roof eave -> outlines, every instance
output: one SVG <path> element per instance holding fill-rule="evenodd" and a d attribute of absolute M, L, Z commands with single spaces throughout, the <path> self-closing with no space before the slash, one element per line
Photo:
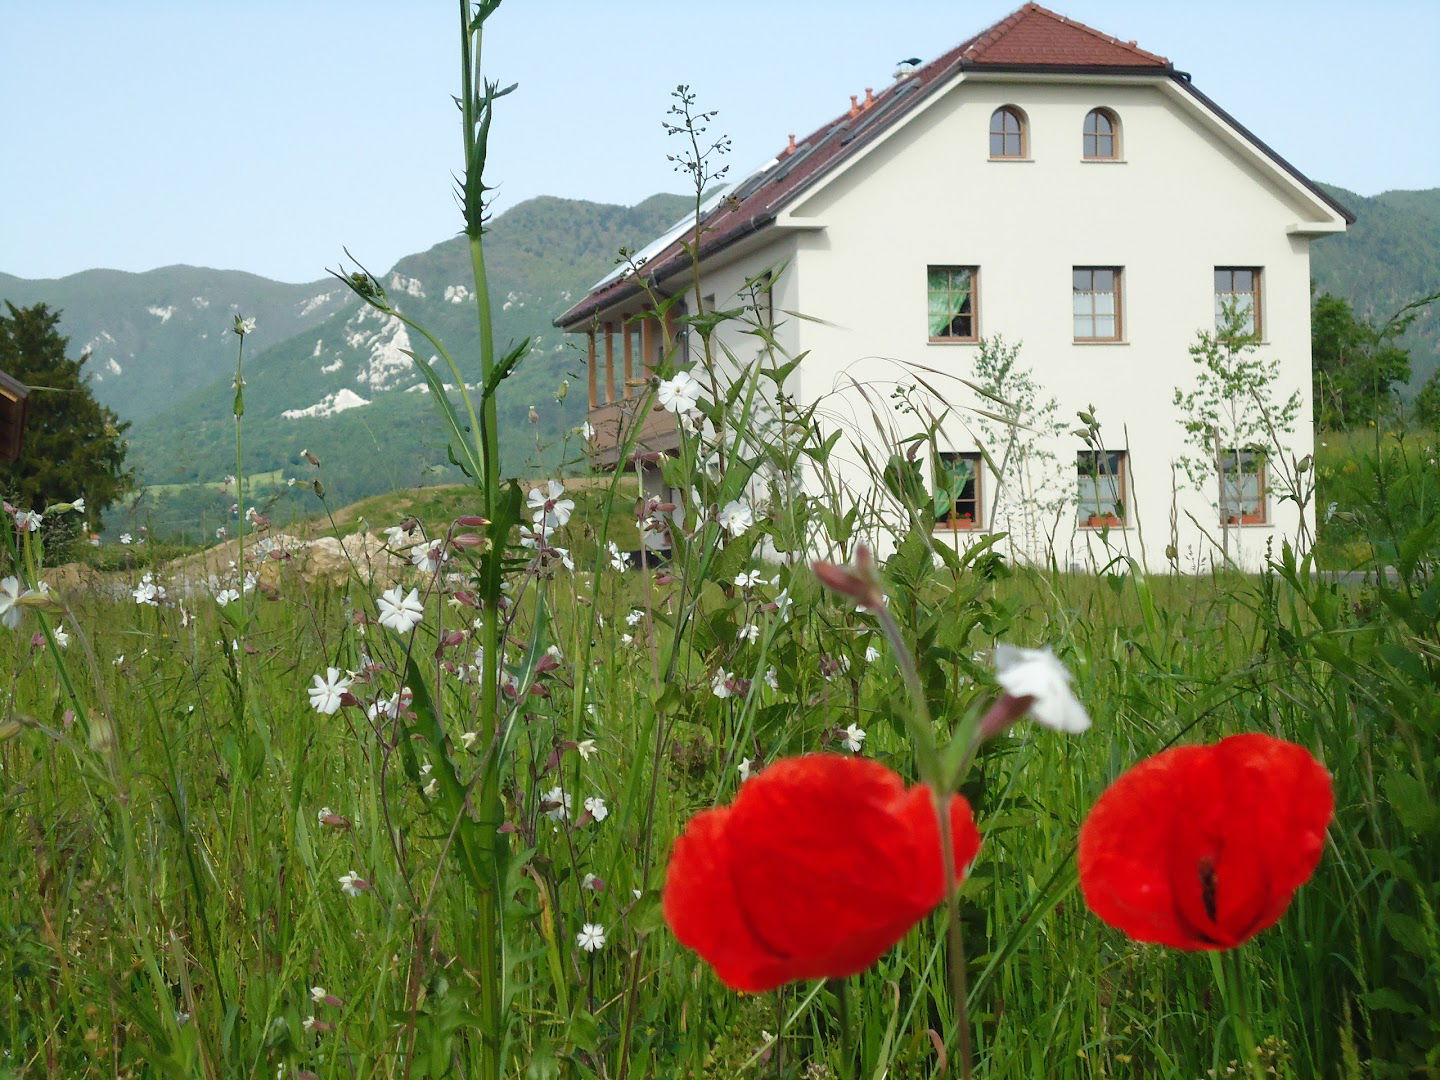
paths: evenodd
<path fill-rule="evenodd" d="M 652 288 L 658 288 L 661 281 L 672 277 L 684 270 L 685 260 L 671 258 L 651 270 L 647 266 L 643 272 L 625 279 L 625 285 L 611 293 L 590 296 L 555 319 L 553 325 L 563 330 L 572 331 L 604 310 L 618 305 L 639 295 L 646 288 L 641 282 L 649 282 Z M 742 228 L 701 243 L 697 258 L 703 260 L 757 233 L 775 222 L 776 213 L 770 212 L 750 221 Z"/>
<path fill-rule="evenodd" d="M 976 62 L 962 59 L 957 66 L 958 70 L 975 73 L 1009 73 L 1031 75 L 1036 74 L 1130 76 L 1134 75 L 1156 77 L 1176 74 L 1173 65 L 1144 64 L 1126 65 L 1096 64 L 1024 64 Z"/>

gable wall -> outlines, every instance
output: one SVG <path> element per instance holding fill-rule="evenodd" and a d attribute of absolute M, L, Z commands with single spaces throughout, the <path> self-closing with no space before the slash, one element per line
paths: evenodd
<path fill-rule="evenodd" d="M 827 394 L 849 376 L 883 385 L 907 377 L 898 360 L 969 378 L 977 346 L 927 343 L 926 265 L 978 265 L 980 333 L 1023 342 L 1021 366 L 1030 368 L 1071 427 L 1076 410 L 1094 404 L 1110 450 L 1130 446 L 1133 484 L 1154 566 L 1169 539 L 1173 459 L 1183 449 L 1173 390 L 1193 381 L 1188 349 L 1198 328 L 1213 326 L 1213 271 L 1216 266 L 1263 266 L 1265 353 L 1282 360 L 1281 398 L 1298 389 L 1306 401 L 1292 441 L 1298 456 L 1310 451 L 1308 241 L 1286 235 L 1287 226 L 1316 211 L 1262 178 L 1261 170 L 1210 132 L 1157 86 L 964 82 L 796 209 L 796 219 L 823 223 L 824 231 L 803 236 L 797 266 L 799 309 L 831 325 L 801 324 L 799 348 L 814 350 L 803 366 L 803 396 Z M 1074 344 L 1071 313 L 1072 266 L 1122 266 L 1126 344 Z M 988 119 L 1002 103 L 1021 106 L 1030 120 L 1030 161 L 988 161 Z M 1123 130 L 1122 164 L 1082 162 L 1081 137 L 1084 114 L 1100 104 L 1118 112 Z M 1062 517 L 1056 547 L 1061 562 L 1083 561 L 1093 533 L 1072 540 L 1074 513 Z M 1217 524 L 1212 496 L 1181 495 L 1177 516 Z M 1254 566 L 1274 528 L 1229 530 Z M 1182 566 L 1204 562 L 1208 545 L 1191 529 L 1181 530 Z M 1295 511 L 1271 497 L 1269 515 L 1284 536 L 1296 534 Z M 941 374 L 924 376 L 956 402 L 975 402 L 973 395 Z M 858 430 L 874 431 L 867 411 L 840 395 L 833 407 L 853 415 Z M 955 450 L 973 449 L 974 440 L 960 423 L 950 423 L 946 435 Z M 1052 450 L 1072 470 L 1078 439 L 1055 442 Z"/>

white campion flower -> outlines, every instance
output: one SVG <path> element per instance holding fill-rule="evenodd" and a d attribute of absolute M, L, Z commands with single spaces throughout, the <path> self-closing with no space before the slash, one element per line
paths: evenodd
<path fill-rule="evenodd" d="M 735 500 L 726 504 L 717 514 L 717 521 L 722 528 L 733 537 L 740 536 L 755 524 L 754 511 L 747 501 Z"/>
<path fill-rule="evenodd" d="M 123 545 L 130 545 L 132 542 L 132 536 L 129 532 L 125 532 L 119 535 L 119 543 Z"/>
<path fill-rule="evenodd" d="M 625 622 L 627 626 L 633 627 L 639 624 L 644 618 L 645 612 L 640 609 L 632 609 L 625 618 Z"/>
<path fill-rule="evenodd" d="M 317 812 L 317 821 L 322 826 L 326 824 L 326 819 L 334 814 L 331 807 L 327 806 L 322 806 Z"/>
<path fill-rule="evenodd" d="M 38 512 L 17 510 L 14 515 L 16 525 L 21 531 L 36 532 L 40 529 L 42 522 L 42 515 Z"/>
<path fill-rule="evenodd" d="M 351 870 L 338 878 L 341 889 L 344 894 L 351 897 L 358 897 L 372 885 L 355 871 Z"/>
<path fill-rule="evenodd" d="M 534 512 L 532 518 L 537 528 L 543 527 L 547 529 L 562 527 L 568 523 L 575 507 L 574 500 L 564 497 L 565 488 L 561 480 L 549 480 L 544 491 L 538 488 L 533 488 L 528 492 L 527 507 Z"/>
<path fill-rule="evenodd" d="M 628 568 L 629 564 L 627 559 L 613 540 L 607 543 L 607 551 L 611 568 L 617 572 L 623 572 Z"/>
<path fill-rule="evenodd" d="M 867 663 L 874 663 L 880 658 L 881 654 L 878 648 L 872 645 L 866 647 L 864 658 Z"/>
<path fill-rule="evenodd" d="M 1083 706 L 1076 698 L 1071 688 L 1072 675 L 1059 661 L 1050 648 L 1031 649 L 1002 644 L 996 646 L 994 653 L 997 683 L 1011 696 L 1018 699 L 1030 698 L 1028 710 L 1033 719 L 1044 726 L 1065 733 L 1079 733 L 1088 729 L 1091 722 Z"/>
<path fill-rule="evenodd" d="M 587 419 L 582 424 L 579 429 L 582 439 L 587 442 L 593 440 L 595 433 L 595 429 Z"/>
<path fill-rule="evenodd" d="M 409 555 L 411 563 L 427 575 L 436 573 L 445 560 L 444 540 L 438 539 L 417 547 Z"/>
<path fill-rule="evenodd" d="M 556 821 L 563 820 L 569 816 L 572 800 L 570 795 L 564 791 L 562 787 L 556 786 L 543 794 L 542 802 L 546 804 L 552 804 L 550 809 L 544 810 L 546 817 Z"/>
<path fill-rule="evenodd" d="M 581 740 L 576 745 L 576 749 L 583 761 L 588 761 L 598 753 L 595 739 L 590 738 Z"/>
<path fill-rule="evenodd" d="M 584 809 L 589 812 L 595 821 L 602 821 L 609 815 L 609 809 L 603 797 L 599 796 L 589 796 L 583 802 Z"/>
<path fill-rule="evenodd" d="M 713 695 L 722 699 L 730 697 L 733 693 L 731 685 L 732 675 L 721 667 L 713 677 L 711 685 Z"/>
<path fill-rule="evenodd" d="M 758 640 L 760 633 L 758 625 L 751 623 L 741 628 L 737 635 L 738 639 L 752 643 Z"/>
<path fill-rule="evenodd" d="M 23 610 L 19 603 L 22 597 L 27 594 L 28 590 L 23 589 L 17 577 L 12 575 L 0 580 L 0 623 L 7 629 L 16 629 L 21 623 Z"/>
<path fill-rule="evenodd" d="M 773 691 L 779 691 L 778 676 L 776 668 L 772 666 L 767 669 L 764 676 L 764 680 L 767 686 Z"/>
<path fill-rule="evenodd" d="M 423 620 L 424 608 L 418 597 L 418 590 L 413 588 L 405 595 L 401 586 L 397 585 L 383 593 L 377 601 L 380 624 L 402 634 L 408 633 Z"/>
<path fill-rule="evenodd" d="M 606 940 L 605 928 L 601 924 L 585 923 L 576 938 L 577 947 L 592 954 L 605 946 Z"/>
<path fill-rule="evenodd" d="M 86 511 L 85 497 L 81 497 L 73 500 L 70 505 L 73 511 L 83 515 Z"/>
<path fill-rule="evenodd" d="M 319 674 L 314 676 L 312 685 L 308 690 L 311 706 L 319 713 L 333 715 L 341 706 L 341 695 L 349 691 L 352 683 L 351 678 L 343 676 L 339 669 L 329 666 L 323 676 Z"/>
<path fill-rule="evenodd" d="M 237 314 L 234 318 L 233 332 L 242 337 L 255 332 L 256 326 L 256 321 L 254 317 L 242 317 Z"/>
<path fill-rule="evenodd" d="M 748 757 L 743 759 L 737 767 L 737 771 L 741 782 L 743 783 L 749 780 L 753 773 L 755 762 Z"/>
<path fill-rule="evenodd" d="M 131 592 L 137 604 L 158 607 L 160 602 L 166 599 L 166 591 L 164 587 L 155 583 L 152 574 L 148 572 L 143 575 L 140 584 Z"/>
<path fill-rule="evenodd" d="M 744 589 L 755 587 L 763 582 L 761 571 L 759 569 L 741 573 L 736 577 L 734 582 L 735 586 Z"/>
<path fill-rule="evenodd" d="M 68 648 L 70 641 L 68 633 L 62 625 L 56 625 L 52 631 L 53 636 L 56 643 L 62 649 Z"/>
<path fill-rule="evenodd" d="M 405 529 L 400 526 L 391 526 L 384 529 L 386 545 L 391 548 L 399 548 L 405 546 L 408 540 L 408 534 Z"/>
<path fill-rule="evenodd" d="M 235 588 L 224 588 L 215 593 L 215 599 L 218 605 L 222 607 L 233 601 L 238 601 L 240 598 L 240 594 Z"/>
<path fill-rule="evenodd" d="M 668 380 L 662 380 L 657 386 L 657 399 L 662 408 L 677 414 L 687 414 L 695 411 L 702 389 L 701 384 L 687 371 L 678 371 L 674 377 Z"/>
<path fill-rule="evenodd" d="M 472 749 L 479 736 L 478 732 L 472 731 L 462 733 L 460 740 L 464 749 L 468 751 Z"/>
<path fill-rule="evenodd" d="M 852 723 L 845 730 L 844 746 L 853 753 L 859 753 L 867 736 L 867 732 Z"/>

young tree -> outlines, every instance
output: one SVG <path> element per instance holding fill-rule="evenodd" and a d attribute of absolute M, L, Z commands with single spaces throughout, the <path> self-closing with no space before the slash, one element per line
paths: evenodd
<path fill-rule="evenodd" d="M 1421 387 L 1414 402 L 1414 417 L 1417 423 L 1424 427 L 1440 429 L 1440 370 L 1436 370 Z"/>
<path fill-rule="evenodd" d="M 1222 553 L 1229 557 L 1229 526 L 1249 522 L 1263 513 L 1263 486 L 1260 479 L 1273 452 L 1284 448 L 1284 439 L 1292 432 L 1302 404 L 1298 389 L 1280 402 L 1274 396 L 1279 376 L 1279 360 L 1258 355 L 1258 340 L 1248 328 L 1245 314 L 1233 304 L 1223 311 L 1219 328 L 1199 331 L 1189 353 L 1197 367 L 1194 385 L 1187 391 L 1176 388 L 1173 401 L 1180 410 L 1190 450 L 1175 462 L 1198 490 L 1212 492 L 1222 532 Z M 1293 488 L 1280 496 L 1301 503 L 1305 495 Z"/>
<path fill-rule="evenodd" d="M 88 521 L 98 525 L 101 512 L 134 487 L 133 471 L 124 467 L 127 444 L 122 436 L 129 423 L 120 423 L 115 413 L 97 402 L 81 372 L 89 354 L 73 360 L 67 356 L 68 339 L 58 332 L 60 313 L 42 304 L 20 309 L 6 301 L 7 314 L 0 313 L 0 368 L 32 388 L 24 446 L 19 460 L 0 468 L 0 487 L 8 501 L 21 508 L 39 510 L 52 503 L 85 497 Z"/>

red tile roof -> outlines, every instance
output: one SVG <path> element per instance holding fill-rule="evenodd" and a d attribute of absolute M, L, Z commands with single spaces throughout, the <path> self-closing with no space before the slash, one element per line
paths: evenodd
<path fill-rule="evenodd" d="M 1133 41 L 1125 42 L 1035 4 L 1027 4 L 958 48 L 961 60 L 974 65 L 1089 67 L 1170 67 L 1167 59 L 1139 48 Z"/>
<path fill-rule="evenodd" d="M 1060 15 L 1032 2 L 1028 4 L 929 63 L 896 80 L 875 95 L 780 152 L 772 165 L 743 180 L 704 216 L 700 254 L 703 258 L 767 226 L 812 184 L 896 124 L 960 70 L 1076 71 L 1130 75 L 1177 75 L 1168 60 Z M 559 327 L 573 327 L 641 291 L 633 274 L 602 284 L 554 322 Z M 665 278 L 687 265 L 690 257 L 679 239 L 649 259 L 643 270 L 645 278 Z M 1256 139 L 1259 147 L 1328 202 L 1327 196 Z M 1182 84 L 1189 90 L 1188 76 L 1182 76 Z M 694 239 L 690 229 L 683 242 Z"/>

